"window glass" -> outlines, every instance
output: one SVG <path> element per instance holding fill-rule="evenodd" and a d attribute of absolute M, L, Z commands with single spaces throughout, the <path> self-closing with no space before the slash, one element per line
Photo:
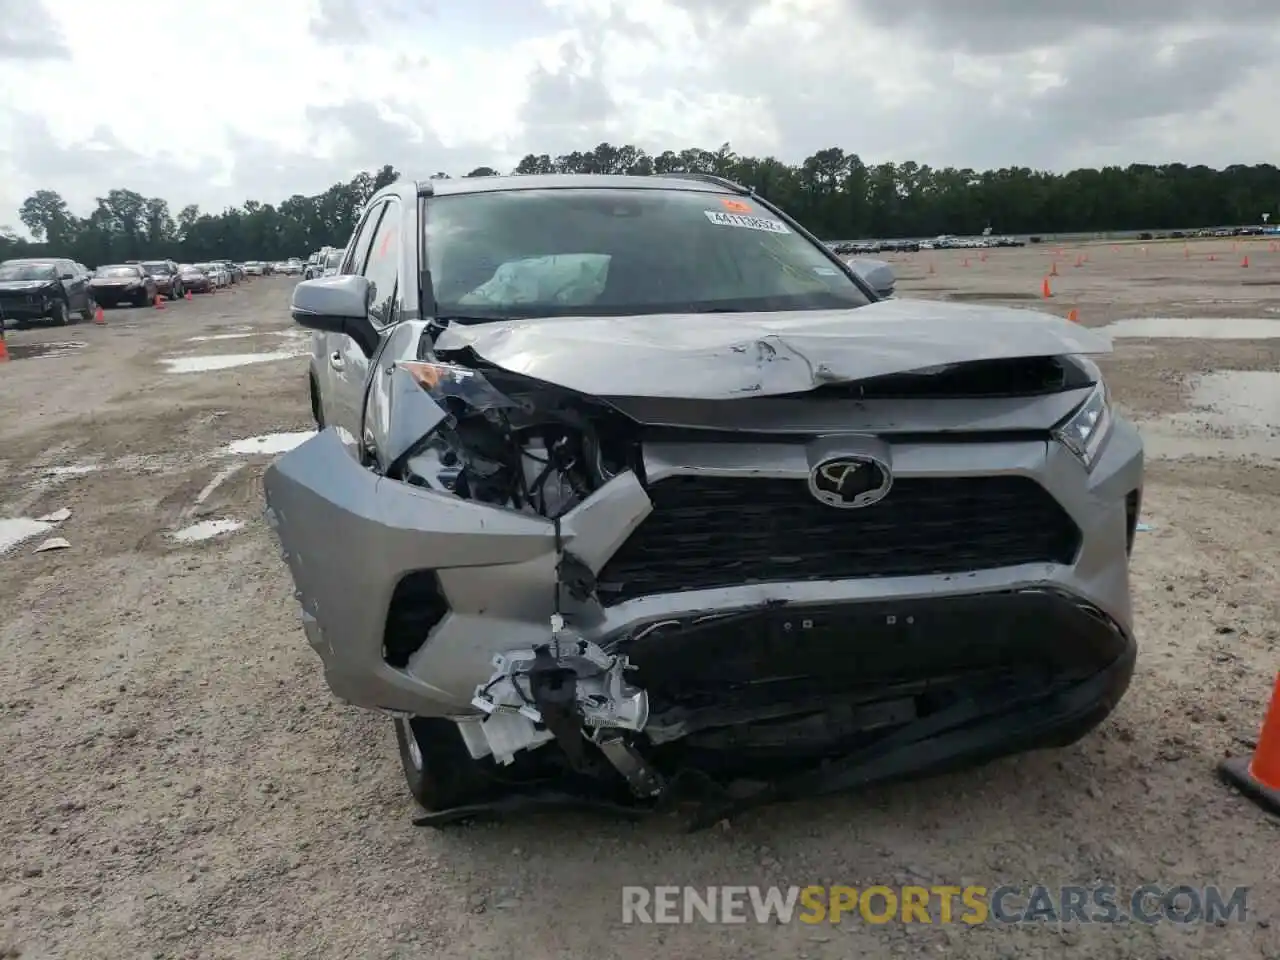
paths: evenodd
<path fill-rule="evenodd" d="M 371 208 L 362 223 L 355 241 L 351 247 L 351 256 L 345 264 L 341 272 L 345 274 L 358 274 L 362 272 L 379 220 L 386 205 L 385 201 Z"/>
<path fill-rule="evenodd" d="M 399 255 L 400 204 L 394 201 L 387 204 L 386 212 L 373 235 L 373 239 L 363 274 L 370 281 L 370 318 L 380 326 L 394 323 L 399 312 L 396 307 Z"/>
<path fill-rule="evenodd" d="M 762 312 L 848 308 L 865 305 L 869 298 L 824 252 L 751 198 L 693 190 L 638 188 L 591 188 L 499 191 L 437 196 L 428 202 L 424 237 L 438 314 L 472 316 L 622 315 L 667 312 Z"/>

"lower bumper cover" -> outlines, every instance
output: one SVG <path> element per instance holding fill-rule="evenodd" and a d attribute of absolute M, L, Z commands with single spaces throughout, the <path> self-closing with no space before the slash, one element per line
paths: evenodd
<path fill-rule="evenodd" d="M 35 320 L 48 316 L 53 307 L 39 302 L 32 303 L 22 302 L 0 301 L 0 315 L 6 319 L 21 320 Z"/>
<path fill-rule="evenodd" d="M 747 736 L 709 749 L 700 748 L 697 735 L 643 751 L 667 779 L 667 789 L 655 805 L 619 803 L 617 792 L 517 790 L 490 803 L 434 813 L 418 819 L 420 825 L 437 825 L 478 816 L 499 816 L 533 807 L 593 805 L 632 816 L 664 811 L 687 800 L 698 801 L 690 826 L 699 829 L 755 806 L 853 790 L 879 783 L 933 775 L 1032 750 L 1066 746 L 1086 735 L 1110 714 L 1129 687 L 1137 656 L 1134 639 L 1095 608 L 1059 590 L 1026 590 L 994 595 L 922 600 L 891 608 L 878 603 L 768 612 L 649 634 L 628 650 L 655 708 L 667 705 L 665 723 L 675 715 L 692 730 L 701 720 L 733 735 L 735 709 L 758 720 L 770 705 L 781 707 L 802 687 L 811 712 L 825 694 L 824 739 L 818 744 L 798 742 L 781 727 L 765 724 L 767 748 Z M 859 725 L 893 705 L 898 720 L 873 731 Z M 676 700 L 705 704 L 713 719 L 671 704 Z M 777 778 L 761 784 L 758 771 L 769 770 Z"/>

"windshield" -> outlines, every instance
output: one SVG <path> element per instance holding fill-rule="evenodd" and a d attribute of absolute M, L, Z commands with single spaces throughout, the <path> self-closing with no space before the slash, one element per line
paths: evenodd
<path fill-rule="evenodd" d="M 210 272 L 216 269 L 214 264 L 207 263 L 196 264 L 195 269 L 204 272 Z"/>
<path fill-rule="evenodd" d="M 328 254 L 325 260 L 325 266 L 328 268 L 335 268 L 340 265 L 343 255 L 343 251 L 335 251 Z"/>
<path fill-rule="evenodd" d="M 0 265 L 0 281 L 29 281 L 58 279 L 58 272 L 53 264 L 29 263 L 8 263 Z"/>
<path fill-rule="evenodd" d="M 171 267 L 165 262 L 146 262 L 140 265 L 148 274 L 155 275 L 169 275 L 172 271 Z"/>
<path fill-rule="evenodd" d="M 109 266 L 100 267 L 95 273 L 95 277 L 102 278 L 129 278 L 136 279 L 139 275 L 139 268 L 135 266 L 125 265 Z"/>
<path fill-rule="evenodd" d="M 801 236 L 754 200 L 703 191 L 611 188 L 501 191 L 436 197 L 428 202 L 425 236 L 428 261 L 439 316 L 518 316 L 633 315 L 646 313 L 780 311 L 853 308 L 867 304 L 870 298 L 818 246 Z"/>

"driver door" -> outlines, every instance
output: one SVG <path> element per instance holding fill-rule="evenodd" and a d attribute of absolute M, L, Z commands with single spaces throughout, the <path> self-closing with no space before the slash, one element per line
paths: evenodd
<path fill-rule="evenodd" d="M 401 210 L 398 200 L 391 198 L 376 205 L 367 212 L 342 268 L 341 273 L 363 275 L 370 281 L 370 317 L 381 331 L 394 323 L 398 278 L 399 237 Z M 321 334 L 324 355 L 321 360 L 330 389 L 325 411 L 326 422 L 337 428 L 343 442 L 358 460 L 363 443 L 365 399 L 370 369 L 368 360 L 355 342 L 345 334 Z"/>

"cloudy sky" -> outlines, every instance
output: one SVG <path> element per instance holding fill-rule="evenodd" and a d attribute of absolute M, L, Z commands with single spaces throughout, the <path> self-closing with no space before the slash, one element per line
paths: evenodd
<path fill-rule="evenodd" d="M 527 152 L 557 154 L 606 140 L 655 150 L 731 142 L 736 151 L 798 160 L 824 146 L 839 145 L 871 162 L 910 159 L 934 165 L 1068 167 L 1128 162 L 1273 163 L 1280 154 L 1280 125 L 1268 103 L 1280 87 L 1280 0 L 907 0 L 268 0 L 222 0 L 208 4 L 146 0 L 0 0 L 0 223 L 18 227 L 16 208 L 35 188 L 57 189 L 82 216 L 97 196 L 116 186 L 207 208 L 319 191 L 358 170 L 391 163 L 407 175 L 460 174 L 483 163 L 507 170 Z"/>

